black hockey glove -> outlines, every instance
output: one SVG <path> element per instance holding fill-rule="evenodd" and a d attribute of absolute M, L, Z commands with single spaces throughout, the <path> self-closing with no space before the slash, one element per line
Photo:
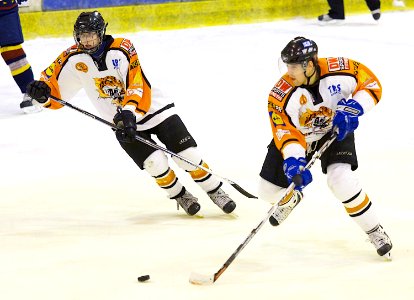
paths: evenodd
<path fill-rule="evenodd" d="M 115 125 L 120 129 L 116 130 L 116 135 L 117 139 L 121 142 L 125 142 L 130 143 L 135 140 L 135 136 L 137 127 L 136 122 L 136 118 L 134 113 L 128 110 L 121 110 L 116 113 L 113 119 Z"/>
<path fill-rule="evenodd" d="M 31 82 L 27 85 L 26 92 L 31 98 L 42 104 L 46 103 L 47 102 L 49 97 L 50 97 L 51 91 L 50 87 L 43 81 L 38 81 L 36 80 Z"/>

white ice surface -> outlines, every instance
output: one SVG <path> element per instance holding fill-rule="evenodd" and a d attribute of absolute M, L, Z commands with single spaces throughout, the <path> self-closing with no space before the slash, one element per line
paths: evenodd
<path fill-rule="evenodd" d="M 399 13 L 384 13 L 378 25 L 367 15 L 349 17 L 344 26 L 320 27 L 312 20 L 297 19 L 292 21 L 183 30 L 124 34 L 135 43 L 145 72 L 152 84 L 158 86 L 173 98 L 180 114 L 198 143 L 203 157 L 215 172 L 238 183 L 251 193 L 256 194 L 258 175 L 271 135 L 267 117 L 267 95 L 279 76 L 277 64 L 280 51 L 289 40 L 298 35 L 309 37 L 318 43 L 321 56 L 345 56 L 361 61 L 378 74 L 384 89 L 382 101 L 375 109 L 362 118 L 356 136 L 360 167 L 357 172 L 394 244 L 392 262 L 384 262 L 328 189 L 318 162 L 313 168 L 314 181 L 305 191 L 306 198 L 279 229 L 266 224 L 213 286 L 206 287 L 189 285 L 188 278 L 192 271 L 208 275 L 215 273 L 266 214 L 269 204 L 260 200 L 247 199 L 227 184 L 224 189 L 237 201 L 237 218 L 224 215 L 190 179 L 172 163 L 179 177 L 192 193 L 199 197 L 204 218 L 188 217 L 169 200 L 146 173 L 140 171 L 118 145 L 111 131 L 104 125 L 68 108 L 23 116 L 18 107 L 21 96 L 4 62 L 0 67 L 0 299 L 101 299 L 403 299 L 414 299 L 414 203 L 411 183 L 414 161 L 414 132 L 410 129 L 414 108 L 412 85 L 414 43 L 412 35 L 414 12 Z M 74 42 L 70 39 L 37 39 L 24 42 L 24 47 L 37 77 L 61 52 Z M 73 104 L 95 113 L 82 91 L 73 100 Z M 139 283 L 136 277 L 147 274 L 151 276 L 150 282 Z"/>

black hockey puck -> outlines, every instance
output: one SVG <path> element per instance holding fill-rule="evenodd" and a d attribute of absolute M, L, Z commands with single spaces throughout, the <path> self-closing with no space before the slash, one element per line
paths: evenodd
<path fill-rule="evenodd" d="M 144 282 L 150 279 L 150 276 L 148 275 L 142 275 L 144 276 L 140 276 L 137 278 L 139 282 Z"/>

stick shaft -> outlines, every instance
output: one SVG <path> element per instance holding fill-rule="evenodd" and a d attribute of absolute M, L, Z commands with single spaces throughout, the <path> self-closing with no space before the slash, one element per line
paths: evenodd
<path fill-rule="evenodd" d="M 224 272 L 240 253 L 246 246 L 255 235 L 259 231 L 274 212 L 277 207 L 279 202 L 283 202 L 288 195 L 294 190 L 295 184 L 291 183 L 287 188 L 280 200 L 273 205 L 268 212 L 265 218 L 261 220 L 259 224 L 253 229 L 247 237 L 238 247 L 218 271 L 214 274 L 213 279 L 214 283 Z M 324 143 L 318 151 L 316 151 L 310 160 L 305 167 L 306 169 L 310 169 L 317 159 L 319 159 L 325 151 L 331 144 L 335 140 L 336 136 L 334 133 L 331 138 Z"/>
<path fill-rule="evenodd" d="M 208 173 L 213 175 L 228 183 L 239 192 L 248 198 L 252 198 L 257 199 L 257 197 L 243 189 L 237 184 L 229 179 L 214 173 L 213 171 L 182 156 L 173 152 L 146 139 L 136 135 L 135 139 L 152 147 L 156 149 L 164 152 L 176 157 L 185 162 L 195 167 L 205 171 Z M 50 98 L 64 106 L 66 106 L 79 112 L 100 122 L 110 127 L 115 130 L 120 129 L 116 125 L 102 118 L 80 108 L 66 101 L 50 95 Z"/>

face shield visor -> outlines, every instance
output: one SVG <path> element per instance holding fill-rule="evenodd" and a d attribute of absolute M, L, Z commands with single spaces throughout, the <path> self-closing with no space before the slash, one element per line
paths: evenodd
<path fill-rule="evenodd" d="M 95 53 L 99 48 L 102 43 L 102 39 L 98 31 L 74 31 L 74 38 L 79 48 L 80 49 L 86 53 L 91 54 Z"/>

